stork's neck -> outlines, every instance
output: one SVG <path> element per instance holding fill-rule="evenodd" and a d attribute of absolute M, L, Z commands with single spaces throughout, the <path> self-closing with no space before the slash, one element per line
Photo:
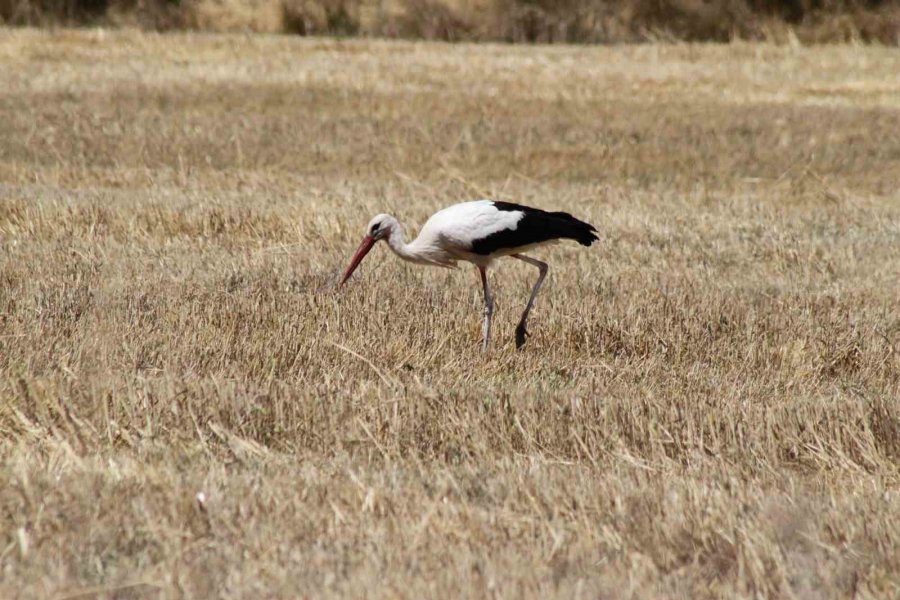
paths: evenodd
<path fill-rule="evenodd" d="M 419 259 L 411 245 L 406 243 L 406 236 L 402 225 L 397 221 L 392 228 L 389 235 L 387 236 L 386 241 L 393 252 L 401 258 L 405 260 L 414 262 Z"/>

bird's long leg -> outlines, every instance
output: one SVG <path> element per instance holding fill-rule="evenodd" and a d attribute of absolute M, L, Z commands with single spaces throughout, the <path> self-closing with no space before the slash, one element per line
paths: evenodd
<path fill-rule="evenodd" d="M 478 266 L 482 282 L 485 302 L 484 313 L 484 317 L 482 331 L 483 336 L 482 347 L 482 352 L 487 352 L 489 342 L 491 325 L 491 319 L 493 311 L 493 298 L 490 292 L 487 279 L 486 268 Z"/>
<path fill-rule="evenodd" d="M 526 324 L 529 313 L 533 305 L 538 292 L 547 274 L 549 267 L 547 263 L 519 254 L 512 254 L 513 257 L 533 265 L 539 269 L 539 276 L 533 288 L 529 299 L 515 332 L 516 349 L 520 349 L 525 342 L 525 338 L 527 334 Z"/>

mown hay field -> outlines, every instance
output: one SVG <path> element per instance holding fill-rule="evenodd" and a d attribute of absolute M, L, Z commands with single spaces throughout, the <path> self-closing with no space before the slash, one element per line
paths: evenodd
<path fill-rule="evenodd" d="M 656 45 L 610 47 L 527 47 L 123 32 L 0 30 L 0 596 L 5 598 L 518 597 L 609 598 L 896 597 L 900 590 L 900 53 L 864 46 Z M 564 244 L 536 254 L 552 264 L 522 352 L 515 352 L 512 332 L 536 273 L 526 265 L 501 261 L 491 276 L 497 300 L 493 350 L 479 354 L 481 295 L 476 269 L 441 270 L 405 265 L 380 246 L 342 291 L 335 285 L 372 214 L 390 211 L 414 231 L 434 210 L 458 200 L 485 196 L 571 212 L 597 225 L 602 239 L 590 249 Z"/>

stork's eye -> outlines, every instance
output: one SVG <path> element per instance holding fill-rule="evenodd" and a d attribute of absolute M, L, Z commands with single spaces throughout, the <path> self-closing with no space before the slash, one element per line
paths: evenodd
<path fill-rule="evenodd" d="M 374 236 L 378 231 L 380 229 L 381 223 L 375 223 L 377 224 L 373 224 L 370 230 L 370 234 Z"/>

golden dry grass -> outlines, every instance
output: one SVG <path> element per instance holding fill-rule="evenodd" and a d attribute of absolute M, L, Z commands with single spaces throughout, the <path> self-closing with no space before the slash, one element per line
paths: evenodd
<path fill-rule="evenodd" d="M 603 597 L 891 597 L 900 593 L 900 195 L 900 54 L 885 49 L 844 46 L 810 49 L 771 46 L 511 47 L 125 33 L 2 31 L 0 46 L 0 597 Z M 500 263 L 492 276 L 498 301 L 493 352 L 478 354 L 481 301 L 475 269 L 448 271 L 407 266 L 380 247 L 341 294 L 334 285 L 371 214 L 389 210 L 414 229 L 436 208 L 481 194 L 569 211 L 597 225 L 603 237 L 594 247 L 560 246 L 541 254 L 552 267 L 536 307 L 525 352 L 514 352 L 511 333 L 535 274 L 523 265 Z"/>

